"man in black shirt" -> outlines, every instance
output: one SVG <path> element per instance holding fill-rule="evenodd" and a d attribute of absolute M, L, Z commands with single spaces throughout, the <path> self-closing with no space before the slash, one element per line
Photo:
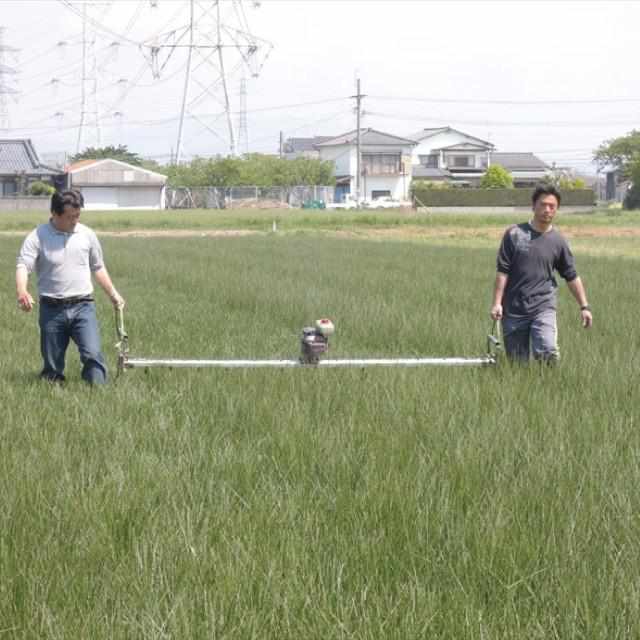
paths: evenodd
<path fill-rule="evenodd" d="M 583 327 L 588 328 L 592 326 L 592 316 L 583 284 L 575 269 L 574 259 L 566 240 L 553 228 L 552 223 L 560 204 L 561 196 L 552 185 L 541 185 L 536 188 L 532 197 L 533 218 L 530 222 L 511 226 L 504 234 L 497 257 L 497 269 L 491 318 L 502 321 L 506 354 L 512 359 L 527 361 L 532 349 L 534 358 L 550 362 L 560 359 L 557 341 L 556 306 L 557 302 L 555 271 L 564 279 L 580 307 Z"/>

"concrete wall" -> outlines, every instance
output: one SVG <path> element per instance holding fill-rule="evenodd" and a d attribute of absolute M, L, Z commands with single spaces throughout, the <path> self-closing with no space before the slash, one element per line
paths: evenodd
<path fill-rule="evenodd" d="M 390 196 L 397 200 L 407 200 L 410 181 L 410 176 L 403 177 L 395 175 L 393 176 L 371 176 L 363 177 L 362 184 L 362 194 L 365 199 L 372 200 L 372 191 L 382 191 L 386 190 L 390 191 Z M 352 179 L 352 191 L 355 195 L 355 179 Z"/>
<path fill-rule="evenodd" d="M 516 213 L 521 214 L 530 220 L 532 213 L 531 207 L 505 206 L 480 207 L 450 206 L 435 206 L 421 207 L 419 206 L 417 211 L 436 214 L 444 213 L 461 214 L 480 214 L 484 215 L 499 214 L 511 214 Z M 576 213 L 589 213 L 594 211 L 595 206 L 562 206 L 559 210 L 558 215 Z"/>
<path fill-rule="evenodd" d="M 335 165 L 334 176 L 355 175 L 356 157 L 356 151 L 355 146 L 339 145 L 340 146 L 320 147 L 320 158 L 323 160 L 333 161 Z"/>
<path fill-rule="evenodd" d="M 0 197 L 0 212 L 5 211 L 43 211 L 48 212 L 50 209 L 51 197 L 26 196 L 22 197 Z"/>

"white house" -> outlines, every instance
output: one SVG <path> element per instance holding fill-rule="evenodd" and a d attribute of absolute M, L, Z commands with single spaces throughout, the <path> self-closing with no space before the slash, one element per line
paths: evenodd
<path fill-rule="evenodd" d="M 146 169 L 113 159 L 104 159 L 100 160 L 84 160 L 73 164 L 67 168 L 70 188 L 80 189 L 84 197 L 86 209 L 164 209 L 166 176 Z"/>
<path fill-rule="evenodd" d="M 551 168 L 531 152 L 497 152 L 495 147 L 491 142 L 483 140 L 447 126 L 448 127 L 426 128 L 410 136 L 417 144 L 412 153 L 412 178 L 439 182 L 452 182 L 464 185 L 477 186 L 489 166 L 499 164 L 511 173 L 515 186 L 529 187 L 548 176 Z"/>
<path fill-rule="evenodd" d="M 472 184 L 477 183 L 490 164 L 490 157 L 495 148 L 492 143 L 469 135 L 450 127 L 425 128 L 411 136 L 417 143 L 412 153 L 412 159 L 413 177 L 418 178 L 449 180 Z"/>
<path fill-rule="evenodd" d="M 361 177 L 360 196 L 368 201 L 379 197 L 388 196 L 398 200 L 408 200 L 411 177 L 412 150 L 416 143 L 407 139 L 368 128 L 360 130 L 361 146 Z M 356 195 L 357 151 L 356 141 L 357 131 L 355 130 L 316 144 L 321 159 L 334 162 L 334 174 L 336 178 L 336 189 L 335 198 L 337 202 L 343 201 L 347 194 Z"/>

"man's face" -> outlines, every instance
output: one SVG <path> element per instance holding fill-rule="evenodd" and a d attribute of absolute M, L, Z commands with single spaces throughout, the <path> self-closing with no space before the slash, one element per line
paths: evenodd
<path fill-rule="evenodd" d="M 551 223 L 557 213 L 558 203 L 556 196 L 552 195 L 541 195 L 536 201 L 533 207 L 534 217 L 535 221 L 542 225 L 547 225 Z"/>
<path fill-rule="evenodd" d="M 75 227 L 79 220 L 81 209 L 68 204 L 65 204 L 64 211 L 62 214 L 54 214 L 53 218 L 55 226 L 59 231 L 70 233 L 74 231 Z"/>

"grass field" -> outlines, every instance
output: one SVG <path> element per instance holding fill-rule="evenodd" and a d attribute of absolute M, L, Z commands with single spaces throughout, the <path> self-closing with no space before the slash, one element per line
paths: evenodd
<path fill-rule="evenodd" d="M 459 370 L 134 371 L 103 389 L 88 389 L 80 382 L 77 355 L 70 351 L 68 386 L 51 388 L 39 382 L 37 319 L 15 309 L 12 273 L 20 236 L 0 237 L 1 298 L 2 453 L 0 463 L 0 638 L 29 638 L 482 639 L 640 638 L 640 456 L 637 298 L 640 287 L 640 254 L 625 233 L 576 238 L 577 265 L 588 289 L 596 324 L 590 333 L 581 329 L 575 304 L 563 287 L 559 311 L 562 364 L 556 369 Z M 326 314 L 337 323 L 332 356 L 413 355 L 479 355 L 484 348 L 495 256 L 495 237 L 476 230 L 505 224 L 495 217 L 423 222 L 453 229 L 450 235 L 368 235 L 366 227 L 398 229 L 390 214 L 374 224 L 352 220 L 347 238 L 331 232 L 330 225 L 281 222 L 282 233 L 234 237 L 103 237 L 111 275 L 128 302 L 126 320 L 134 356 L 257 357 L 297 355 L 300 326 Z M 572 217 L 575 227 L 638 228 L 635 216 Z M 115 337 L 111 310 L 101 295 L 99 305 L 104 347 L 113 370 Z M 267 223 L 270 215 L 250 212 L 217 228 L 247 229 L 252 215 Z M 215 228 L 205 213 L 180 220 L 183 229 Z M 101 229 L 141 228 L 139 221 L 102 227 L 91 213 L 82 220 Z M 1 215 L 2 230 L 31 228 L 14 224 Z"/>

